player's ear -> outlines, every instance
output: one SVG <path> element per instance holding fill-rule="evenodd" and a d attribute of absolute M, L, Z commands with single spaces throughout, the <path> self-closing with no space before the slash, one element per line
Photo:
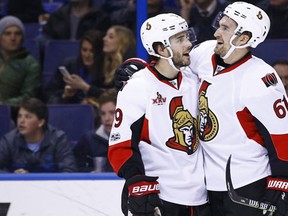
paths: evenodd
<path fill-rule="evenodd" d="M 156 43 L 153 43 L 153 48 L 155 52 L 156 53 L 160 55 L 162 55 L 165 48 L 162 43 L 158 42 L 154 42 Z"/>
<path fill-rule="evenodd" d="M 239 36 L 240 40 L 240 45 L 244 45 L 247 44 L 247 43 L 250 39 L 252 35 L 251 32 L 246 31 L 244 32 Z"/>
<path fill-rule="evenodd" d="M 162 43 L 158 42 L 157 42 L 153 44 L 153 49 L 154 47 L 155 52 L 161 56 L 166 56 L 167 54 L 166 48 Z"/>

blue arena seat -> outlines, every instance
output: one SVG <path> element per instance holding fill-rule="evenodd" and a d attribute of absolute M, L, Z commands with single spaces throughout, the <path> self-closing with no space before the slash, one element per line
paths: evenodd
<path fill-rule="evenodd" d="M 43 73 L 42 75 L 42 79 L 43 87 L 45 88 L 51 79 L 52 79 L 53 75 L 52 73 Z"/>
<path fill-rule="evenodd" d="M 53 2 L 49 1 L 51 2 L 43 2 L 43 5 L 44 11 L 50 14 L 57 10 L 58 9 L 63 5 L 63 2 Z"/>
<path fill-rule="evenodd" d="M 0 105 L 0 138 L 5 134 L 10 131 L 13 127 L 12 126 L 12 122 L 10 106 L 1 104 L 3 105 Z"/>
<path fill-rule="evenodd" d="M 78 40 L 50 40 L 45 46 L 44 54 L 43 71 L 44 74 L 48 73 L 53 74 L 56 70 L 58 65 L 63 62 L 65 58 L 69 57 L 76 56 L 79 54 L 79 48 L 80 44 Z"/>
<path fill-rule="evenodd" d="M 24 41 L 23 46 L 28 49 L 31 55 L 40 63 L 40 47 L 38 41 L 34 39 L 27 39 L 25 40 Z"/>
<path fill-rule="evenodd" d="M 39 23 L 24 23 L 25 33 L 25 38 L 28 39 L 34 39 L 39 35 L 40 27 Z"/>
<path fill-rule="evenodd" d="M 252 49 L 252 53 L 257 57 L 261 58 L 269 64 L 271 65 L 273 63 L 277 60 L 282 59 L 287 59 L 288 61 L 288 39 L 268 39 L 266 40 L 255 48 L 256 49 Z"/>
<path fill-rule="evenodd" d="M 69 141 L 72 147 L 73 147 L 82 135 L 86 132 L 90 130 L 95 129 L 94 122 L 94 110 L 92 106 L 87 104 L 60 104 L 56 105 L 48 105 L 49 114 L 49 118 L 48 122 L 52 125 L 59 129 L 63 130 L 67 135 Z"/>

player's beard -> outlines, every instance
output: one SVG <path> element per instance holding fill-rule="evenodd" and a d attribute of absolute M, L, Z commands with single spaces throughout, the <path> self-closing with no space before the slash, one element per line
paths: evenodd
<path fill-rule="evenodd" d="M 172 59 L 173 63 L 176 68 L 179 68 L 184 67 L 190 65 L 190 57 L 191 56 L 178 53 L 175 53 Z"/>

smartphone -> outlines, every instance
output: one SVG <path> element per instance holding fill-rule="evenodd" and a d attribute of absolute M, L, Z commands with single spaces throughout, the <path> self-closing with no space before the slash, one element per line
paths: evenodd
<path fill-rule="evenodd" d="M 65 66 L 59 66 L 58 68 L 60 72 L 61 72 L 63 76 L 67 76 L 68 77 L 72 75 L 68 72 L 68 71 Z"/>

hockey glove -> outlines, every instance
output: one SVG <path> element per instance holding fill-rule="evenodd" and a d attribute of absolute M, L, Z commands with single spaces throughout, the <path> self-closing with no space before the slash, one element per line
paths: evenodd
<path fill-rule="evenodd" d="M 122 206 L 122 210 L 125 215 L 127 215 L 129 210 L 133 215 L 142 216 L 148 216 L 161 215 L 161 212 L 156 214 L 155 211 L 160 211 L 162 206 L 162 202 L 158 195 L 160 193 L 158 180 L 157 182 L 158 177 L 152 177 L 140 175 L 139 176 L 135 176 L 127 180 L 122 193 Z M 128 196 L 123 193 L 127 192 L 128 188 Z"/>
<path fill-rule="evenodd" d="M 288 216 L 288 180 L 286 180 L 279 178 L 275 178 L 269 177 L 267 181 L 267 186 L 266 188 L 267 190 L 264 197 L 265 201 L 267 201 L 272 204 L 276 206 L 276 210 L 272 215 L 270 211 L 265 211 L 264 210 L 263 215 L 268 216 Z"/>
<path fill-rule="evenodd" d="M 136 72 L 144 68 L 149 65 L 147 62 L 139 58 L 132 58 L 128 59 L 124 62 L 116 69 L 114 78 L 115 88 L 119 91 L 125 84 L 128 79 Z"/>

